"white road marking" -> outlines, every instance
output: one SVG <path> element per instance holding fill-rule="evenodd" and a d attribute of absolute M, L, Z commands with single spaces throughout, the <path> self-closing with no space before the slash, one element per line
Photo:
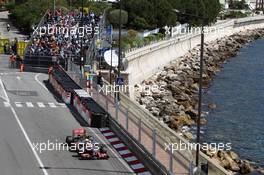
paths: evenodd
<path fill-rule="evenodd" d="M 4 100 L 9 102 L 10 101 L 6 99 L 8 99 L 7 92 L 5 90 L 4 84 L 3 83 L 1 79 L 0 78 L 0 83 L 1 89 L 3 93 L 3 96 L 2 97 Z"/>
<path fill-rule="evenodd" d="M 21 78 L 20 76 L 19 76 L 16 77 L 20 82 Z"/>
<path fill-rule="evenodd" d="M 56 108 L 57 106 L 53 103 L 48 103 L 51 108 Z"/>
<path fill-rule="evenodd" d="M 49 91 L 43 83 L 38 80 L 38 76 L 42 74 L 39 73 L 35 75 L 35 79 L 48 93 Z"/>
<path fill-rule="evenodd" d="M 31 141 L 22 124 L 19 118 L 16 113 L 15 109 L 14 109 L 11 104 L 10 108 L 19 126 L 31 149 L 34 155 L 37 160 L 38 163 L 41 168 L 42 171 L 44 175 L 49 175 L 47 171 L 44 167 L 45 167 L 43 163 L 37 153 L 35 149 L 34 149 Z M 10 103 L 10 100 L 5 90 L 6 89 L 3 89 L 4 93 L 6 96 L 6 102 Z M 0 81 L 0 84 L 3 85 L 2 81 Z"/>
<path fill-rule="evenodd" d="M 5 101 L 4 104 L 5 107 L 10 107 L 11 106 L 10 103 Z"/>
<path fill-rule="evenodd" d="M 130 166 L 123 160 L 125 159 L 123 159 L 118 155 L 117 154 L 115 151 L 113 151 L 111 147 L 107 144 L 106 143 L 104 140 L 99 137 L 97 133 L 95 133 L 93 129 L 89 128 L 88 129 L 92 132 L 93 132 L 94 135 L 99 139 L 101 143 L 105 145 L 108 149 L 109 150 L 113 153 L 116 158 L 118 158 L 121 163 L 129 170 L 131 170 Z"/>
<path fill-rule="evenodd" d="M 15 102 L 16 107 L 20 108 L 23 107 L 22 103 L 20 102 Z"/>
<path fill-rule="evenodd" d="M 27 107 L 31 108 L 35 107 L 34 106 L 32 102 L 26 102 Z"/>
<path fill-rule="evenodd" d="M 58 103 L 57 105 L 61 107 L 66 108 L 66 104 L 64 103 Z"/>
<path fill-rule="evenodd" d="M 37 105 L 41 108 L 45 108 L 45 107 L 44 103 L 40 102 L 37 102 Z"/>

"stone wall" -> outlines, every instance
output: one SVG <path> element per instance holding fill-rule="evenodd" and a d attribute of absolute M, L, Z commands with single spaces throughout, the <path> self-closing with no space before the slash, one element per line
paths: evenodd
<path fill-rule="evenodd" d="M 129 75 L 129 85 L 133 86 L 137 84 L 150 77 L 166 65 L 187 53 L 199 44 L 200 44 L 201 40 L 200 34 L 190 34 L 186 35 L 169 39 L 135 50 L 125 54 L 124 60 L 126 63 L 126 71 Z M 264 16 L 258 16 L 256 17 L 252 17 L 235 20 L 227 20 L 223 22 L 217 24 L 211 27 L 218 29 L 218 32 L 205 33 L 205 42 L 209 42 L 223 37 L 225 36 L 229 36 L 235 33 L 249 29 L 253 29 L 257 28 L 264 27 Z M 134 99 L 134 94 L 132 91 L 130 95 Z"/>

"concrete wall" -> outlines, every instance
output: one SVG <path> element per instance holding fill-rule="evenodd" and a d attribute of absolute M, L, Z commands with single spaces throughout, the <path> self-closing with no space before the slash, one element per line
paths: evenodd
<path fill-rule="evenodd" d="M 187 34 L 179 37 L 172 38 L 137 49 L 125 54 L 125 61 L 127 66 L 126 71 L 129 75 L 129 85 L 133 86 L 138 83 L 140 83 L 144 80 L 148 78 L 168 64 L 172 61 L 184 55 L 200 43 L 200 34 Z M 252 17 L 234 20 L 227 20 L 223 22 L 218 23 L 210 28 L 211 32 L 205 33 L 205 42 L 212 41 L 223 37 L 228 36 L 243 30 L 249 29 L 253 29 L 263 27 L 264 29 L 264 16 L 255 16 L 257 17 Z M 130 95 L 133 97 L 133 94 Z"/>

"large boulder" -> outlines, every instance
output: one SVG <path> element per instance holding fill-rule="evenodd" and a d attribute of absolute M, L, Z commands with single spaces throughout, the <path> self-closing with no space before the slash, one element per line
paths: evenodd
<path fill-rule="evenodd" d="M 227 152 L 230 157 L 234 160 L 238 160 L 239 158 L 239 157 L 236 153 L 232 151 L 229 151 Z"/>
<path fill-rule="evenodd" d="M 239 164 L 240 169 L 240 173 L 243 174 L 247 174 L 251 172 L 252 170 L 251 166 L 249 162 L 250 161 L 242 160 L 241 160 Z"/>

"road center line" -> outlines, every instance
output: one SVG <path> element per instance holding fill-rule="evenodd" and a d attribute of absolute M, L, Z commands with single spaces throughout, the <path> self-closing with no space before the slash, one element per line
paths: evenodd
<path fill-rule="evenodd" d="M 10 108 L 20 128 L 30 147 L 34 155 L 37 160 L 38 163 L 41 168 L 42 171 L 44 175 L 49 175 L 47 171 L 44 167 L 44 165 L 37 153 L 33 147 L 32 143 L 22 124 L 18 116 L 17 115 L 17 114 L 12 105 L 10 105 Z M 0 84 L 3 89 L 4 95 L 5 93 L 5 98 L 6 102 L 10 103 L 10 100 L 4 87 L 3 84 L 2 80 L 0 78 Z"/>

